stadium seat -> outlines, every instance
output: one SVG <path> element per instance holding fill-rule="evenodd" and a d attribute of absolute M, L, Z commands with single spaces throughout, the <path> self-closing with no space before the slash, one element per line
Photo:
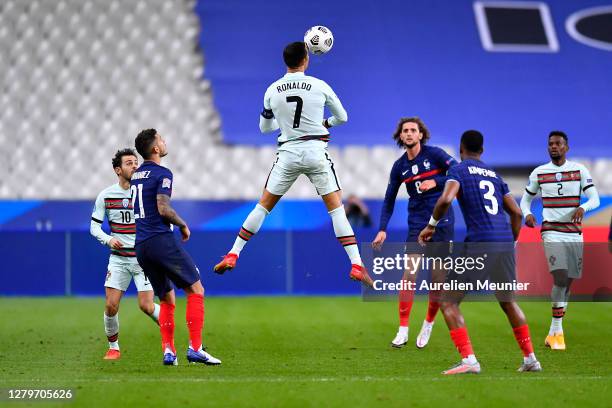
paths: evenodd
<path fill-rule="evenodd" d="M 165 164 L 174 170 L 177 178 L 176 197 L 210 199 L 257 199 L 276 156 L 276 147 L 225 146 L 222 142 L 222 122 L 214 106 L 211 83 L 202 77 L 205 70 L 202 54 L 195 52 L 200 21 L 193 11 L 194 1 L 42 0 L 4 0 L 0 6 L 0 70 L 3 74 L 0 78 L 0 149 L 8 158 L 2 164 L 3 176 L 0 180 L 0 199 L 21 198 L 91 198 L 115 179 L 108 163 L 117 149 L 132 146 L 135 135 L 141 128 L 156 127 L 168 140 L 171 152 Z M 383 198 L 390 168 L 402 151 L 391 145 L 367 147 L 348 146 L 340 150 L 331 143 L 329 152 L 346 193 L 354 193 L 364 198 Z M 611 161 L 602 159 L 589 164 L 602 192 L 612 191 Z M 313 198 L 314 189 L 303 176 L 287 196 L 295 198 Z M 94 170 L 86 178 L 81 171 L 75 176 L 80 182 L 77 187 L 73 177 L 64 177 L 60 170 L 68 165 L 85 165 Z M 524 182 L 523 178 L 509 181 L 514 192 L 521 194 Z M 32 180 L 29 170 L 33 168 L 49 177 Z M 257 132 L 257 118 L 253 118 L 253 132 Z"/>

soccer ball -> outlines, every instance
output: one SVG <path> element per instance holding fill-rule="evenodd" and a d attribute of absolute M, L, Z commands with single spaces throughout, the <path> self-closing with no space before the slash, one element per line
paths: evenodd
<path fill-rule="evenodd" d="M 334 40 L 331 30 L 326 27 L 322 26 L 314 26 L 307 31 L 304 36 L 304 41 L 309 51 L 313 54 L 318 54 L 316 55 L 324 54 L 331 50 Z"/>

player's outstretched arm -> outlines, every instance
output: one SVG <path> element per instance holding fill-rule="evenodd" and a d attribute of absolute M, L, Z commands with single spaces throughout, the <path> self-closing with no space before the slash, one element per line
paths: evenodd
<path fill-rule="evenodd" d="M 503 207 L 505 211 L 510 217 L 511 226 L 514 239 L 516 241 L 518 240 L 521 228 L 522 220 L 522 213 L 521 209 L 517 204 L 514 198 L 511 194 L 505 194 L 503 197 Z"/>
<path fill-rule="evenodd" d="M 435 231 L 436 226 L 439 220 L 445 215 L 460 189 L 460 183 L 454 179 L 449 179 L 446 183 L 442 194 L 439 198 L 434 208 L 432 216 L 429 223 L 421 232 L 418 239 L 419 243 L 423 244 L 431 239 Z"/>
<path fill-rule="evenodd" d="M 172 224 L 178 226 L 180 229 L 183 241 L 187 241 L 190 235 L 190 231 L 186 223 L 170 205 L 170 196 L 163 194 L 157 194 L 157 208 L 160 215 L 167 220 Z"/>
<path fill-rule="evenodd" d="M 332 116 L 324 120 L 324 126 L 328 128 L 344 124 L 348 121 L 348 116 L 346 111 L 343 106 L 338 97 L 328 84 L 322 81 L 321 81 L 326 100 L 325 104 L 329 109 L 332 115 Z"/>
<path fill-rule="evenodd" d="M 383 244 L 386 239 L 386 230 L 391 217 L 393 213 L 397 195 L 401 184 L 401 173 L 398 168 L 396 162 L 392 167 L 385 195 L 380 217 L 379 230 L 372 244 L 372 247 L 377 250 L 381 249 Z"/>
<path fill-rule="evenodd" d="M 446 182 L 444 189 L 442 194 L 438 200 L 434 208 L 432 216 L 436 220 L 440 220 L 446 213 L 452 202 L 458 194 L 460 186 L 459 182 L 451 179 Z"/>

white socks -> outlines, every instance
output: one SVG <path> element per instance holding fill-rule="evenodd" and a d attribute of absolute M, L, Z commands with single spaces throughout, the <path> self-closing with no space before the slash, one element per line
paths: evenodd
<path fill-rule="evenodd" d="M 533 363 L 538 360 L 537 359 L 534 353 L 530 353 L 529 356 L 525 357 L 524 355 L 523 359 L 524 357 L 524 363 L 527 364 Z"/>
<path fill-rule="evenodd" d="M 112 349 L 119 350 L 118 336 L 119 330 L 119 323 L 118 314 L 109 317 L 104 312 L 104 320 L 105 332 L 109 342 L 109 348 Z"/>
<path fill-rule="evenodd" d="M 549 336 L 551 336 L 555 334 L 556 333 L 563 333 L 562 320 L 562 318 L 557 318 L 553 317 L 551 323 L 549 331 Z"/>
<path fill-rule="evenodd" d="M 156 303 L 154 303 L 154 309 L 152 313 L 148 316 L 157 323 L 159 323 L 160 305 Z"/>
<path fill-rule="evenodd" d="M 356 239 L 352 228 L 346 216 L 345 210 L 343 206 L 342 206 L 328 212 L 331 217 L 335 234 L 339 241 L 343 246 L 349 257 L 352 264 L 362 265 L 362 261 L 359 252 Z"/>
<path fill-rule="evenodd" d="M 252 236 L 258 232 L 266 217 L 270 213 L 265 208 L 258 203 L 245 220 L 230 252 L 239 255 L 241 251 Z"/>
<path fill-rule="evenodd" d="M 463 363 L 473 365 L 477 363 L 477 360 L 474 354 L 470 354 L 465 358 L 462 359 Z"/>

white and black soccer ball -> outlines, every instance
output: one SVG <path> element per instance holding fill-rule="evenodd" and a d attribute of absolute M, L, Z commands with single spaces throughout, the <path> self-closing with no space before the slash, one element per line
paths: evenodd
<path fill-rule="evenodd" d="M 313 54 L 319 55 L 324 54 L 330 51 L 333 45 L 334 41 L 333 35 L 330 29 L 326 27 L 322 26 L 314 26 L 305 33 L 304 37 L 304 41 L 309 51 Z"/>

